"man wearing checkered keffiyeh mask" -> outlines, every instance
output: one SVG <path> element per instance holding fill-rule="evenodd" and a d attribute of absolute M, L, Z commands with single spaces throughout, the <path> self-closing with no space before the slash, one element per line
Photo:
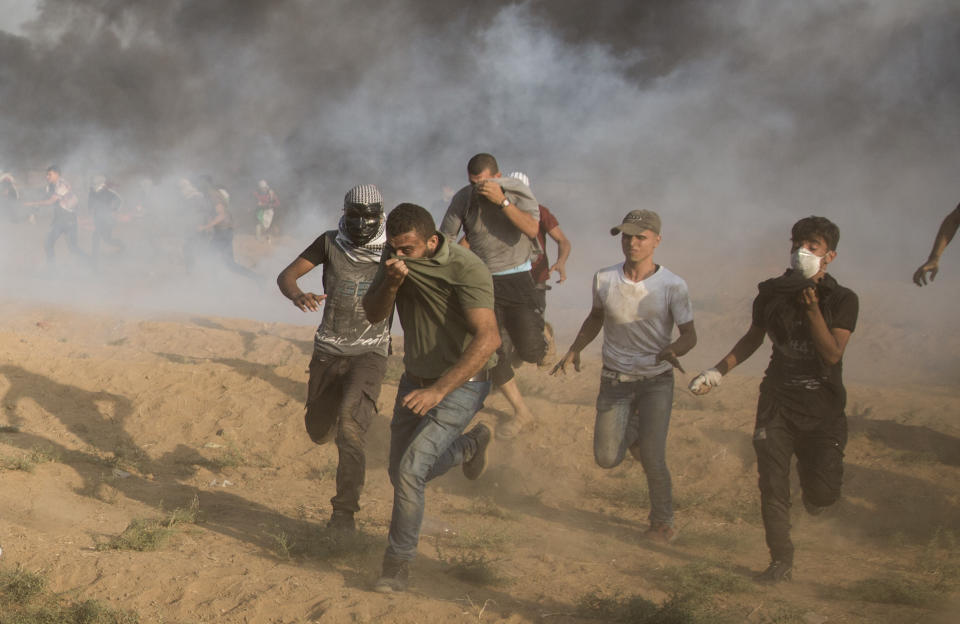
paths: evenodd
<path fill-rule="evenodd" d="M 352 532 L 365 475 L 365 434 L 376 413 L 376 404 L 385 371 L 390 338 L 390 319 L 373 324 L 368 323 L 362 304 L 362 298 L 376 275 L 385 242 L 383 198 L 375 185 L 357 185 L 345 195 L 343 213 L 337 229 L 324 232 L 279 275 L 278 284 L 282 293 L 304 312 L 323 310 L 322 320 L 315 334 L 313 355 L 310 365 L 305 421 L 307 432 L 315 443 L 322 444 L 335 438 L 339 453 L 335 495 L 331 500 L 333 511 L 328 527 Z M 323 264 L 323 296 L 301 290 L 296 282 L 316 266 Z"/>
<path fill-rule="evenodd" d="M 344 212 L 339 224 L 339 229 L 336 241 L 343 251 L 359 262 L 370 262 L 379 263 L 386 239 L 384 228 L 385 222 L 382 197 L 377 187 L 373 185 L 358 185 L 351 189 L 344 198 Z"/>

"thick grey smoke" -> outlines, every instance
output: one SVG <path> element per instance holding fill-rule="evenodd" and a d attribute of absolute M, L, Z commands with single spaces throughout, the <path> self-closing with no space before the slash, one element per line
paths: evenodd
<path fill-rule="evenodd" d="M 607 232 L 627 210 L 640 206 L 658 209 L 665 221 L 660 260 L 685 277 L 703 307 L 745 306 L 757 281 L 784 267 L 790 224 L 809 213 L 830 216 L 841 228 L 840 254 L 834 273 L 864 294 L 863 319 L 942 330 L 960 284 L 960 252 L 948 249 L 938 283 L 919 292 L 908 279 L 925 257 L 941 218 L 960 200 L 955 180 L 960 154 L 960 6 L 948 0 L 883 0 L 579 3 L 493 1 L 465 8 L 438 1 L 394 2 L 369 10 L 347 1 L 311 2 L 306 0 L 129 2 L 114 0 L 46 0 L 31 14 L 7 10 L 0 31 L 0 168 L 40 169 L 55 161 L 81 190 L 96 169 L 123 181 L 148 175 L 165 188 L 182 173 L 211 173 L 245 199 L 259 177 L 268 177 L 291 206 L 308 216 L 286 247 L 255 267 L 269 279 L 319 232 L 334 225 L 343 192 L 357 182 L 380 184 L 388 202 L 417 201 L 441 216 L 443 187 L 465 183 L 465 162 L 476 151 L 494 152 L 504 169 L 528 172 L 538 198 L 556 212 L 574 245 L 569 282 L 551 292 L 553 312 L 568 325 L 588 307 L 590 273 L 620 259 L 619 245 Z M 215 279 L 231 289 L 186 288 L 175 274 L 176 248 L 171 241 L 164 267 L 151 267 L 163 289 L 137 287 L 138 297 L 156 296 L 178 309 L 234 315 L 299 319 L 268 286 L 252 292 L 242 281 Z M 42 225 L 33 242 L 16 235 L 16 274 L 42 262 Z M 111 301 L 109 285 L 88 285 L 80 289 Z M 130 262 L 141 279 L 150 262 Z"/>

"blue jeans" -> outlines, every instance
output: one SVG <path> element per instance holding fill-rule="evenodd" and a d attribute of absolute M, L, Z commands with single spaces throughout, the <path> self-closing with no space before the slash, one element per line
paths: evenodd
<path fill-rule="evenodd" d="M 413 560 L 416 554 L 425 505 L 424 489 L 428 481 L 445 473 L 451 468 L 460 464 L 477 450 L 474 438 L 463 435 L 464 430 L 482 406 L 491 386 L 490 382 L 466 382 L 446 396 L 439 404 L 422 417 L 402 405 L 403 398 L 410 392 L 419 388 L 403 375 L 400 381 L 391 426 L 389 473 L 394 489 L 394 502 L 388 540 L 387 556 L 397 560 Z"/>
<path fill-rule="evenodd" d="M 602 378 L 598 397 L 594 441 L 594 451 L 597 464 L 604 468 L 614 468 L 622 462 L 628 449 L 642 464 L 647 480 L 651 508 L 649 516 L 651 526 L 672 525 L 673 519 L 671 481 L 665 458 L 666 441 L 673 399 L 674 376 L 671 370 L 650 378 L 637 381 L 627 382 Z"/>

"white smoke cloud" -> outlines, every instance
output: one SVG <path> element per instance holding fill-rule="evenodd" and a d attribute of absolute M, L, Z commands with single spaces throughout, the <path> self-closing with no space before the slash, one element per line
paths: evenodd
<path fill-rule="evenodd" d="M 256 265 L 267 282 L 323 229 L 334 227 L 344 191 L 356 183 L 378 183 L 389 205 L 414 200 L 442 216 L 442 187 L 464 184 L 467 158 L 481 150 L 496 154 L 504 170 L 526 170 L 540 199 L 556 213 L 574 245 L 569 282 L 551 292 L 551 308 L 572 321 L 585 310 L 591 272 L 622 257 L 608 230 L 632 207 L 656 208 L 664 218 L 664 240 L 658 258 L 687 279 L 696 298 L 749 298 L 757 281 L 784 267 L 790 224 L 809 213 L 829 216 L 842 228 L 836 274 L 856 289 L 888 282 L 879 298 L 865 297 L 865 318 L 882 313 L 898 322 L 946 326 L 934 309 L 954 305 L 960 270 L 949 268 L 950 249 L 937 285 L 918 292 L 908 279 L 927 252 L 940 219 L 956 204 L 956 165 L 959 153 L 960 6 L 943 0 L 806 2 L 762 1 L 660 3 L 655 10 L 632 4 L 586 9 L 578 3 L 498 2 L 463 9 L 425 0 L 363 10 L 348 2 L 222 2 L 118 3 L 105 0 L 49 1 L 38 4 L 37 20 L 15 31 L 10 24 L 28 17 L 6 17 L 0 26 L 0 51 L 3 55 L 0 165 L 36 169 L 58 161 L 81 190 L 96 169 L 128 183 L 145 174 L 168 185 L 182 173 L 211 173 L 234 191 L 237 211 L 249 212 L 251 188 L 261 176 L 270 179 L 290 206 L 309 218 L 288 227 L 289 244 Z M 163 286 L 136 292 L 149 304 L 210 313 L 223 301 L 224 315 L 303 320 L 277 293 L 216 277 L 194 289 L 178 278 L 176 242 L 170 240 L 160 273 Z M 27 245 L 17 229 L 18 262 L 7 257 L 6 280 L 23 273 L 21 293 L 43 292 L 30 272 L 41 264 L 42 223 Z M 134 260 L 120 282 L 136 281 L 148 260 Z M 125 235 L 142 238 L 150 233 L 130 227 Z M 117 296 L 98 286 L 98 301 Z"/>

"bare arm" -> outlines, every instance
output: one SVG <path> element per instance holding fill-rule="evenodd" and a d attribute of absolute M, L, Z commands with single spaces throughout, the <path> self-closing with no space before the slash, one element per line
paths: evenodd
<path fill-rule="evenodd" d="M 466 321 L 473 336 L 457 363 L 442 376 L 431 386 L 410 392 L 403 398 L 403 405 L 422 416 L 442 401 L 445 396 L 478 373 L 500 345 L 501 341 L 494 311 L 488 308 L 474 308 L 465 310 Z"/>
<path fill-rule="evenodd" d="M 29 202 L 24 202 L 23 206 L 32 207 L 39 207 L 52 205 L 56 203 L 60 200 L 60 196 L 55 193 L 48 197 L 47 199 Z"/>
<path fill-rule="evenodd" d="M 573 363 L 575 371 L 580 372 L 580 352 L 597 337 L 603 326 L 603 312 L 602 308 L 593 308 L 582 324 L 580 329 L 577 335 L 568 351 L 564 356 L 554 367 L 551 372 L 551 376 L 559 372 L 566 372 L 566 365 Z"/>
<path fill-rule="evenodd" d="M 721 361 L 717 363 L 715 367 L 721 374 L 725 375 L 736 366 L 750 357 L 762 345 L 765 335 L 765 331 L 757 325 L 751 324 L 748 330 Z"/>
<path fill-rule="evenodd" d="M 572 245 L 558 225 L 546 233 L 557 243 L 558 249 L 558 257 L 554 265 L 550 267 L 549 272 L 557 272 L 559 276 L 557 283 L 563 283 L 566 279 L 565 265 L 572 249 Z"/>
<path fill-rule="evenodd" d="M 386 319 L 392 310 L 395 302 L 397 293 L 409 270 L 405 263 L 397 258 L 390 258 L 383 264 L 385 273 L 383 279 L 375 281 L 364 297 L 362 303 L 368 322 L 374 324 Z"/>
<path fill-rule="evenodd" d="M 916 270 L 913 276 L 913 281 L 919 286 L 926 285 L 929 272 L 929 280 L 933 282 L 938 272 L 938 265 L 940 257 L 947 246 L 951 241 L 960 227 L 960 204 L 943 220 L 935 239 L 928 260 Z"/>
<path fill-rule="evenodd" d="M 299 256 L 278 275 L 277 283 L 282 294 L 292 301 L 295 306 L 305 312 L 318 310 L 326 296 L 302 292 L 296 281 L 315 267 L 313 263 Z"/>

